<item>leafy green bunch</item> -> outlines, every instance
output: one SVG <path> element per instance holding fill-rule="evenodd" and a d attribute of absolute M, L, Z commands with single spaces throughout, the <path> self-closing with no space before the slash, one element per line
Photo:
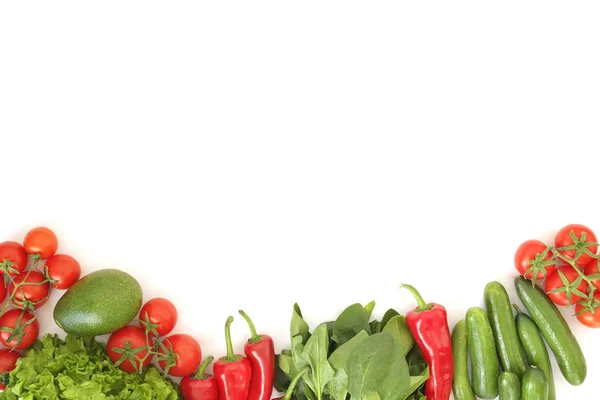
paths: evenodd
<path fill-rule="evenodd" d="M 297 400 L 345 400 L 349 398 L 359 400 L 424 400 L 424 383 L 429 377 L 429 369 L 413 339 L 404 317 L 392 309 L 388 310 L 381 320 L 370 320 L 375 303 L 371 302 L 364 307 L 357 303 L 348 307 L 333 321 L 322 323 L 311 333 L 308 323 L 304 320 L 299 306 L 294 304 L 290 328 L 291 348 L 277 355 L 275 386 L 278 391 L 286 392 L 285 399 L 293 397 Z"/>

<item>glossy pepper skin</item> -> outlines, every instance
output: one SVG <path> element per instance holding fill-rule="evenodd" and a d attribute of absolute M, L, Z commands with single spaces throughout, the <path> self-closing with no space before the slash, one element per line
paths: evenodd
<path fill-rule="evenodd" d="M 251 337 L 246 343 L 244 347 L 245 354 L 251 365 L 251 376 L 248 400 L 270 400 L 272 395 L 275 369 L 275 355 L 273 339 L 269 336 L 264 334 L 258 334 L 253 323 L 249 317 L 244 311 L 240 310 L 239 312 L 247 322 L 251 333 Z"/>
<path fill-rule="evenodd" d="M 227 355 L 219 359 L 213 366 L 214 375 L 217 380 L 219 391 L 220 400 L 249 400 L 248 397 L 251 374 L 251 365 L 248 359 L 240 355 L 234 353 L 230 335 L 230 326 L 233 321 L 233 317 L 229 316 L 225 325 L 225 333 L 227 348 Z"/>
<path fill-rule="evenodd" d="M 409 285 L 400 285 L 412 293 L 420 306 L 406 314 L 406 320 L 413 337 L 430 369 L 430 376 L 426 383 L 425 394 L 428 400 L 449 400 L 452 388 L 453 368 L 453 358 L 450 329 L 448 324 L 446 308 L 441 305 L 433 303 L 426 303 L 415 288 Z"/>
<path fill-rule="evenodd" d="M 219 400 L 219 393 L 217 380 L 214 376 L 205 373 L 207 366 L 213 361 L 214 357 L 210 356 L 203 361 L 198 370 L 193 376 L 184 377 L 180 383 L 181 394 L 182 394 L 184 400 Z"/>

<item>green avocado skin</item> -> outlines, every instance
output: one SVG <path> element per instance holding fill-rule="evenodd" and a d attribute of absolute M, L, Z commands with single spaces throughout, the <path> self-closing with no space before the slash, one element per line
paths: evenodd
<path fill-rule="evenodd" d="M 83 336 L 96 336 L 111 333 L 129 324 L 137 315 L 141 307 L 143 295 L 141 286 L 134 277 L 118 269 L 101 269 L 86 275 L 69 288 L 59 300 L 54 310 L 54 319 L 58 326 L 67 333 Z"/>

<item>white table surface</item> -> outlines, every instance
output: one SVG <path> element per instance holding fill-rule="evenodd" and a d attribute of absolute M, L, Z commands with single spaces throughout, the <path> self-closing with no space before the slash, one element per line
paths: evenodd
<path fill-rule="evenodd" d="M 470 306 L 481 305 L 484 285 L 494 279 L 506 284 L 512 294 L 513 252 L 527 238 L 551 239 L 555 231 L 569 222 L 585 223 L 600 233 L 598 162 L 599 158 L 600 55 L 593 50 L 600 35 L 597 3 L 563 4 L 503 2 L 494 6 L 477 2 L 410 4 L 285 3 L 169 4 L 107 1 L 98 4 L 59 1 L 0 4 L 0 138 L 1 161 L 0 240 L 20 240 L 33 225 L 48 225 L 60 236 L 60 251 L 77 257 L 86 273 L 105 267 L 120 268 L 136 276 L 143 286 L 145 299 L 161 295 L 174 301 L 181 315 L 177 330 L 198 338 L 205 354 L 224 354 L 223 325 L 227 316 L 246 309 L 260 331 L 274 336 L 278 350 L 288 346 L 288 328 L 293 302 L 299 302 L 311 326 L 334 317 L 350 303 L 377 300 L 376 316 L 393 306 L 403 313 L 415 306 L 409 294 L 397 288 L 403 281 L 417 286 L 427 300 L 446 305 L 452 327 Z M 567 317 L 588 358 L 589 380 L 580 387 L 569 387 L 557 372 L 557 394 L 562 398 L 589 398 L 597 392 L 592 380 L 600 374 L 599 332 L 587 329 Z M 43 332 L 58 332 L 50 313 L 61 292 L 55 292 L 40 316 Z M 232 333 L 239 352 L 248 333 L 244 321 L 237 316 Z"/>

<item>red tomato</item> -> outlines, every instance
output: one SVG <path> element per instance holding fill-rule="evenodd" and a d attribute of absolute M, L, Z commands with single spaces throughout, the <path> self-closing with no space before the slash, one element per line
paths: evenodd
<path fill-rule="evenodd" d="M 584 271 L 584 272 L 586 276 L 595 275 L 600 273 L 598 266 L 598 259 L 595 259 L 585 266 Z M 592 284 L 598 289 L 596 290 L 600 290 L 600 278 L 592 280 Z"/>
<path fill-rule="evenodd" d="M 0 303 L 1 303 L 5 300 L 7 293 L 7 289 L 5 285 L 4 286 L 4 282 L 0 281 Z"/>
<path fill-rule="evenodd" d="M 572 266 L 563 266 L 558 268 L 546 278 L 546 292 L 548 296 L 555 304 L 563 306 L 569 305 L 569 298 L 566 291 L 556 292 L 551 292 L 556 289 L 565 288 L 565 285 L 558 272 L 562 272 L 569 283 L 573 283 L 578 279 L 579 275 Z M 589 286 L 585 280 L 581 280 L 581 282 L 577 287 L 578 290 L 584 294 L 588 294 Z M 579 301 L 581 297 L 571 292 L 571 304 L 574 304 Z"/>
<path fill-rule="evenodd" d="M 11 309 L 4 313 L 0 318 L 0 327 L 4 327 L 12 330 L 0 330 L 0 341 L 5 347 L 16 350 L 22 350 L 27 348 L 34 344 L 38 337 L 39 333 L 39 324 L 37 319 L 33 313 L 29 310 Z M 8 339 L 12 336 L 12 339 Z"/>
<path fill-rule="evenodd" d="M 56 288 L 62 290 L 70 288 L 81 276 L 81 268 L 77 260 L 70 256 L 65 254 L 56 254 L 48 259 L 45 264 L 48 277 L 52 280 L 51 284 Z"/>
<path fill-rule="evenodd" d="M 159 365 L 164 372 L 170 358 L 175 364 L 169 369 L 168 374 L 173 376 L 180 377 L 188 376 L 198 369 L 202 358 L 202 352 L 199 344 L 192 336 L 185 334 L 176 334 L 164 339 L 158 351 L 159 355 Z"/>
<path fill-rule="evenodd" d="M 27 253 L 33 255 L 39 255 L 41 260 L 46 260 L 56 253 L 58 246 L 58 240 L 54 232 L 48 228 L 44 227 L 36 227 L 27 233 L 24 239 L 24 247 Z"/>
<path fill-rule="evenodd" d="M 561 255 L 573 260 L 578 250 L 580 251 L 586 249 L 593 254 L 597 254 L 598 246 L 592 243 L 597 243 L 596 235 L 586 226 L 578 224 L 571 224 L 564 227 L 556 234 L 555 241 L 555 246 Z M 582 252 L 576 263 L 582 267 L 588 264 L 593 258 Z M 564 250 L 560 250 L 560 248 L 569 246 L 574 248 Z M 585 240 L 581 241 L 582 233 L 586 234 Z M 574 241 L 570 233 L 573 232 L 576 238 Z"/>
<path fill-rule="evenodd" d="M 136 326 L 129 325 L 111 334 L 107 342 L 107 353 L 112 362 L 115 363 L 123 356 L 127 357 L 118 367 L 122 370 L 130 373 L 139 371 L 147 366 L 152 360 L 152 356 L 147 356 L 152 344 L 147 341 L 144 330 Z M 134 360 L 133 364 L 130 359 Z"/>
<path fill-rule="evenodd" d="M 140 325 L 143 329 L 147 325 L 148 321 L 152 324 L 158 326 L 154 326 L 159 336 L 164 336 L 171 332 L 175 326 L 178 318 L 178 313 L 173 303 L 166 299 L 162 298 L 154 298 L 145 303 L 140 312 Z"/>
<path fill-rule="evenodd" d="M 17 307 L 21 308 L 25 307 L 25 301 L 33 303 L 34 308 L 39 308 L 47 302 L 49 294 L 50 286 L 49 282 L 40 283 L 46 281 L 46 277 L 38 270 L 32 270 L 30 271 L 25 271 L 15 277 L 9 286 L 9 292 L 13 297 L 12 303 Z M 16 284 L 22 284 L 23 285 L 16 287 Z"/>
<path fill-rule="evenodd" d="M 6 349 L 0 349 L 0 373 L 12 371 L 16 366 L 16 362 L 21 356 L 21 354 L 15 351 L 11 351 Z M 0 384 L 0 389 L 2 390 L 6 388 L 3 384 Z"/>
<path fill-rule="evenodd" d="M 584 306 L 578 303 L 575 309 L 577 315 L 577 319 L 585 326 L 592 328 L 600 328 L 600 292 L 595 292 L 594 295 L 595 302 L 596 307 L 592 313 L 590 310 L 581 313 L 584 308 Z"/>
<path fill-rule="evenodd" d="M 0 274 L 4 275 L 8 270 L 11 275 L 17 275 L 27 267 L 28 261 L 28 256 L 23 246 L 19 243 L 12 241 L 9 241 L 0 243 Z"/>
<path fill-rule="evenodd" d="M 518 247 L 514 257 L 514 264 L 519 273 L 528 279 L 532 279 L 533 272 L 537 271 L 535 280 L 542 280 L 554 271 L 556 265 L 556 261 L 548 261 L 552 258 L 553 253 L 549 251 L 546 251 L 548 246 L 538 240 L 527 240 Z M 547 255 L 543 256 L 543 255 L 545 251 Z M 531 269 L 531 271 L 526 272 Z"/>

